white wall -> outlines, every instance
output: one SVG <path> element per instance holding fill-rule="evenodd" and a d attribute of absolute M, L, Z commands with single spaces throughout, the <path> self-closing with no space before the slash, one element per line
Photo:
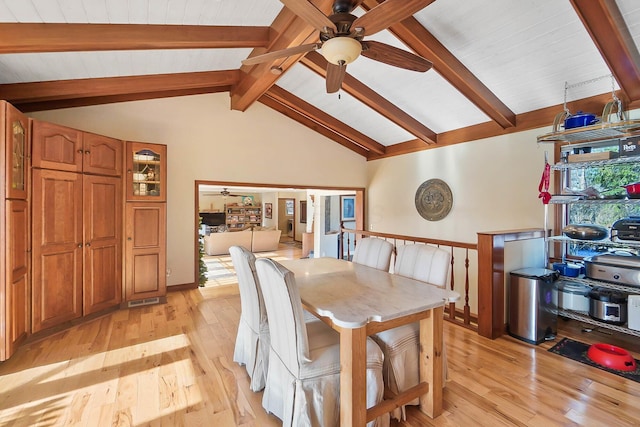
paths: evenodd
<path fill-rule="evenodd" d="M 553 145 L 537 144 L 536 136 L 547 131 L 539 129 L 445 147 L 369 162 L 367 166 L 367 191 L 366 222 L 370 228 L 375 231 L 468 242 L 477 242 L 477 232 L 503 230 L 543 226 L 543 206 L 538 197 L 538 185 L 544 166 L 544 151 L 548 151 L 552 163 Z M 433 222 L 422 219 L 415 207 L 415 192 L 423 182 L 433 178 L 442 179 L 450 186 L 453 196 L 453 206 L 448 216 L 442 220 Z"/>
<path fill-rule="evenodd" d="M 538 184 L 544 168 L 544 152 L 548 151 L 549 163 L 553 163 L 553 144 L 537 144 L 537 136 L 546 133 L 551 129 L 539 129 L 460 144 L 369 162 L 367 168 L 366 225 L 374 231 L 472 243 L 477 243 L 477 232 L 530 228 L 542 228 L 544 224 L 544 207 L 538 196 Z M 423 182 L 433 178 L 442 179 L 450 186 L 453 196 L 453 205 L 450 214 L 442 220 L 432 222 L 421 218 L 415 206 L 415 195 L 418 188 Z M 470 257 L 470 305 L 472 313 L 477 313 L 477 253 L 471 252 Z M 454 253 L 455 261 L 455 289 L 464 296 L 464 260 L 467 253 L 457 249 Z M 537 265 L 542 257 L 538 257 L 531 262 Z M 461 299 L 459 308 L 465 303 Z"/>
<path fill-rule="evenodd" d="M 194 283 L 194 254 L 195 180 L 207 180 L 291 185 L 299 188 L 322 185 L 348 187 L 364 187 L 366 180 L 366 160 L 353 152 L 259 103 L 255 104 L 245 112 L 230 111 L 228 93 L 211 94 L 122 103 L 31 113 L 32 117 L 116 138 L 166 144 L 168 152 L 167 219 L 167 267 L 172 272 L 167 281 L 168 285 Z"/>

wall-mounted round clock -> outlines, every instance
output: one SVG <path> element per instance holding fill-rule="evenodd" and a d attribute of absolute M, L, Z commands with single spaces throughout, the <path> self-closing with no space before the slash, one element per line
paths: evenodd
<path fill-rule="evenodd" d="M 453 198 L 452 193 L 448 185 L 443 181 L 439 179 L 431 179 L 421 184 L 416 192 L 415 199 L 416 209 L 422 217 L 430 221 L 438 221 L 446 217 L 450 211 L 453 203 Z"/>

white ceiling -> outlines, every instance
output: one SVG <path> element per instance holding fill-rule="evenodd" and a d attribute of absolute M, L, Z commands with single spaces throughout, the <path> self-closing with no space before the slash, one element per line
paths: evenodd
<path fill-rule="evenodd" d="M 618 86 L 608 77 L 611 73 L 569 0 L 438 0 L 413 16 L 427 29 L 492 92 L 515 114 L 519 114 L 564 103 L 566 81 L 571 84 L 595 80 L 567 91 L 568 101 L 609 92 Z M 0 23 L 81 23 L 270 26 L 283 7 L 279 0 L 1 0 L 0 5 Z M 106 77 L 238 69 L 252 49 L 208 49 L 0 54 L 0 84 Z M 403 70 L 362 57 L 348 66 L 348 73 L 374 90 L 436 133 L 453 130 L 487 122 L 490 118 L 433 69 L 424 74 Z M 416 138 L 345 92 L 329 95 L 325 93 L 324 79 L 298 63 L 282 76 L 276 84 L 382 144 L 387 146 Z M 640 45 L 640 0 L 616 0 L 636 46 Z M 380 41 L 406 49 L 389 31 L 383 31 L 365 39 Z"/>

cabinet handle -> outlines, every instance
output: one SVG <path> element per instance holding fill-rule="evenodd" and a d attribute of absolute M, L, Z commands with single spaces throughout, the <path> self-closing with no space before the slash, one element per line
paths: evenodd
<path fill-rule="evenodd" d="M 82 149 L 78 149 L 77 152 L 81 154 L 82 154 L 83 150 Z"/>
<path fill-rule="evenodd" d="M 88 241 L 86 244 L 87 247 L 90 247 L 91 245 L 90 241 L 89 243 Z"/>
<path fill-rule="evenodd" d="M 85 153 L 86 154 L 90 154 L 90 150 L 86 150 Z"/>
<path fill-rule="evenodd" d="M 80 243 L 76 246 L 79 248 L 82 248 L 82 243 Z"/>
<path fill-rule="evenodd" d="M 127 240 L 130 241 L 133 239 L 130 237 L 128 237 Z"/>

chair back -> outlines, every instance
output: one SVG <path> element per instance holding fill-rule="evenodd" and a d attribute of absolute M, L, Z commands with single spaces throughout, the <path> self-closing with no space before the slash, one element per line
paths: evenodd
<path fill-rule="evenodd" d="M 256 261 L 256 267 L 269 321 L 269 326 L 271 341 L 271 348 L 293 375 L 298 376 L 301 364 L 309 359 L 309 345 L 302 304 L 293 273 L 277 262 L 267 258 L 261 258 Z"/>
<path fill-rule="evenodd" d="M 368 237 L 370 238 L 363 238 L 357 241 L 353 255 L 352 262 L 369 266 L 384 271 L 389 271 L 391 257 L 393 249 L 393 245 L 389 242 L 383 239 Z"/>
<path fill-rule="evenodd" d="M 241 316 L 253 331 L 259 335 L 261 325 L 267 324 L 267 315 L 261 290 L 259 286 L 255 263 L 256 259 L 253 253 L 241 246 L 231 246 L 229 249 L 233 265 L 237 275 L 240 294 L 241 306 Z"/>
<path fill-rule="evenodd" d="M 410 244 L 399 246 L 395 266 L 395 273 L 399 275 L 430 283 L 445 288 L 450 267 L 451 255 L 448 251 L 431 245 L 421 244 Z"/>

